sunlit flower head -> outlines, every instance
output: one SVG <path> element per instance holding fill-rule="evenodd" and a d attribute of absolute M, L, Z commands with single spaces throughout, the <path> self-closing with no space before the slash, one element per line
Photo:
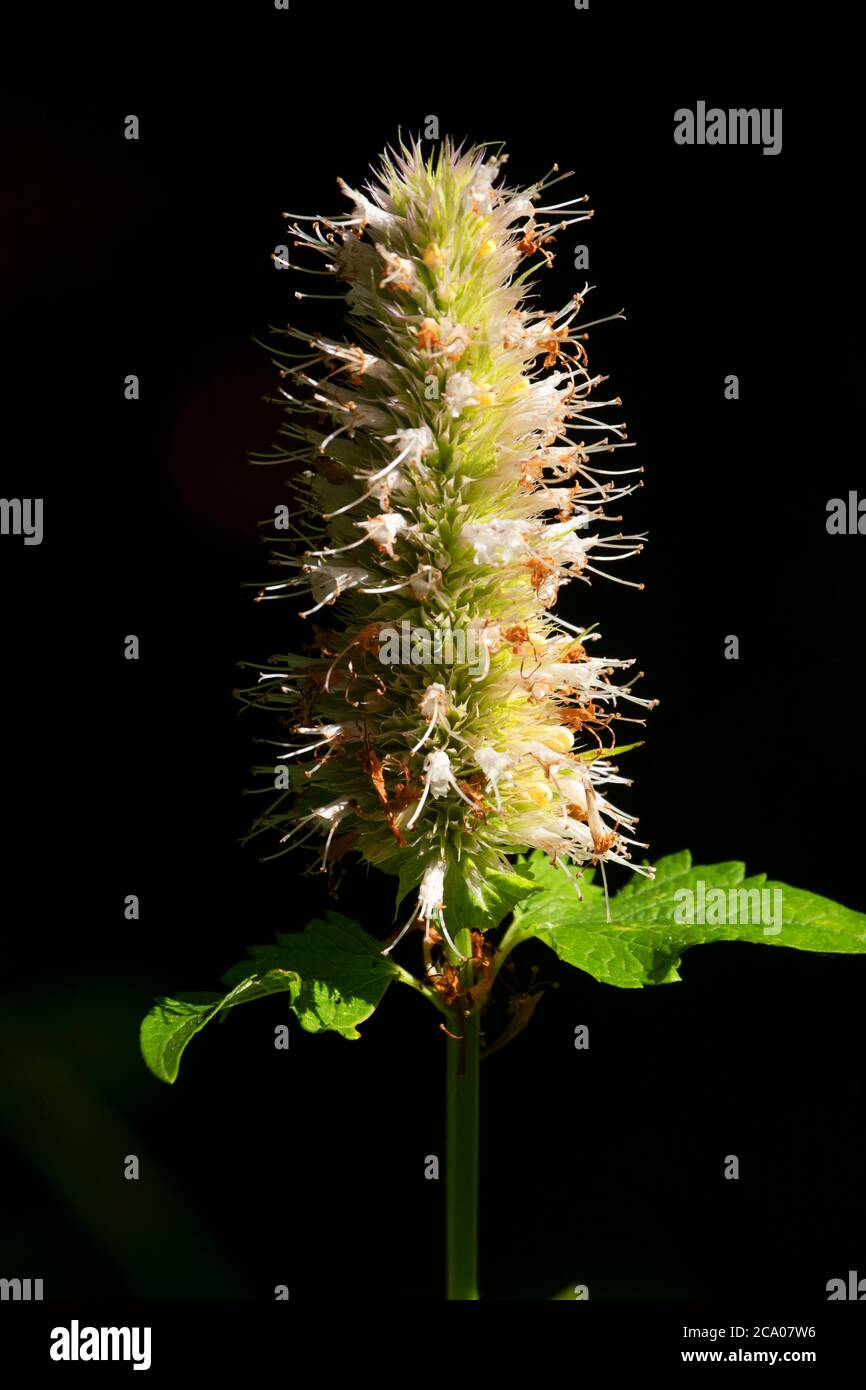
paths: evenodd
<path fill-rule="evenodd" d="M 417 887 L 416 906 L 388 950 L 413 926 L 423 929 L 426 951 L 447 941 L 451 902 L 468 885 L 483 910 L 486 882 L 511 870 L 514 856 L 535 847 L 575 882 L 586 865 L 633 864 L 635 819 L 609 798 L 622 779 L 610 759 L 623 723 L 639 724 L 650 705 L 623 674 L 632 663 L 591 654 L 599 632 L 557 616 L 565 586 L 601 576 L 641 589 L 619 566 L 642 550 L 644 536 L 622 532 L 603 509 L 632 492 L 639 469 L 618 466 L 629 446 L 623 421 L 602 417 L 622 402 L 595 395 L 604 378 L 589 373 L 582 313 L 587 284 L 551 313 L 527 299 L 527 274 L 551 264 L 554 233 L 591 216 L 583 198 L 550 199 L 559 172 L 519 190 L 503 182 L 505 156 L 443 142 L 431 157 L 415 142 L 387 153 L 363 194 L 339 181 L 350 207 L 346 216 L 289 216 L 293 265 L 317 272 L 316 290 L 329 279 L 347 303 L 346 341 L 290 329 L 281 362 L 287 413 L 283 431 L 297 505 L 294 554 L 283 546 L 276 561 L 293 572 L 261 592 L 261 600 L 307 594 L 300 609 L 313 623 L 311 657 L 276 658 L 248 699 L 279 709 L 291 737 L 281 756 L 292 771 L 292 796 L 282 795 L 256 825 L 278 830 L 286 848 L 318 840 L 317 867 L 331 873 L 348 851 L 400 876 L 401 896 Z M 383 661 L 383 634 L 421 630 L 451 637 L 448 657 L 426 664 L 393 638 Z"/>

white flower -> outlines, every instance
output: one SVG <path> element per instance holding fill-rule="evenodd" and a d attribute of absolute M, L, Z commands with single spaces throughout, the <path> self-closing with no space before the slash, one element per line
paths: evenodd
<path fill-rule="evenodd" d="M 472 670 L 472 677 L 474 681 L 483 680 L 490 670 L 490 657 L 501 649 L 503 642 L 499 623 L 491 619 L 472 619 L 467 625 L 468 655 L 473 668 L 475 663 L 473 649 L 480 647 L 482 662 L 480 671 Z"/>
<path fill-rule="evenodd" d="M 447 862 L 440 858 L 427 865 L 421 879 L 416 906 L 410 918 L 391 943 L 383 950 L 382 954 L 389 954 L 419 918 L 423 924 L 426 965 L 428 974 L 434 974 L 429 958 L 430 927 L 435 917 L 438 927 L 455 956 L 459 957 L 459 953 L 448 932 L 445 922 L 444 886 L 447 869 Z"/>
<path fill-rule="evenodd" d="M 547 773 L 551 773 L 564 764 L 565 759 L 562 751 L 551 749 L 545 744 L 538 741 L 533 741 L 520 745 L 520 750 L 535 759 Z"/>
<path fill-rule="evenodd" d="M 499 794 L 499 782 L 513 782 L 513 775 L 511 771 L 511 758 L 507 753 L 499 752 L 491 746 L 480 746 L 473 751 L 475 760 L 485 776 L 487 788 L 493 792 L 497 809 L 501 809 L 501 802 Z"/>
<path fill-rule="evenodd" d="M 467 189 L 466 197 L 469 205 L 474 212 L 483 216 L 490 216 L 499 198 L 499 194 L 493 187 L 493 182 L 498 175 L 501 160 L 492 158 L 480 165 Z"/>
<path fill-rule="evenodd" d="M 278 760 L 285 760 L 314 751 L 321 747 L 332 745 L 338 741 L 361 738 L 363 732 L 361 724 L 357 721 L 342 721 L 344 722 L 312 726 L 295 726 L 294 733 L 317 736 L 316 741 L 312 743 L 286 753 L 278 755 Z"/>
<path fill-rule="evenodd" d="M 481 388 L 474 382 L 468 370 L 450 374 L 442 397 L 452 417 L 457 419 L 466 407 L 480 405 Z"/>
<path fill-rule="evenodd" d="M 461 789 L 452 771 L 450 758 L 447 752 L 441 749 L 432 751 L 424 759 L 424 776 L 425 782 L 423 794 L 407 826 L 410 830 L 414 826 L 430 795 L 436 800 L 446 797 L 451 790 L 456 791 L 459 797 L 472 807 L 475 803 Z"/>
<path fill-rule="evenodd" d="M 386 273 L 380 281 L 380 289 L 393 285 L 397 290 L 412 291 L 417 287 L 417 274 L 415 266 L 412 261 L 389 250 L 381 244 L 377 243 L 376 248 L 385 263 Z"/>
<path fill-rule="evenodd" d="M 371 201 L 364 195 L 354 190 L 339 177 L 337 183 L 343 193 L 355 203 L 355 215 L 363 224 L 371 226 L 376 232 L 384 234 L 392 234 L 399 224 L 399 219 L 390 212 Z"/>
<path fill-rule="evenodd" d="M 541 850 L 554 859 L 569 852 L 572 847 L 571 841 L 553 824 L 549 824 L 546 817 L 543 821 L 514 820 L 514 828 L 517 833 L 517 838 L 533 848 Z"/>
<path fill-rule="evenodd" d="M 355 523 L 357 527 L 364 530 L 368 539 L 372 542 L 391 559 L 395 558 L 394 542 L 398 536 L 406 530 L 408 524 L 405 517 L 400 513 L 389 511 L 373 518 Z"/>
<path fill-rule="evenodd" d="M 437 321 L 429 319 L 424 321 L 428 328 L 428 334 L 431 340 L 431 349 L 434 355 L 443 357 L 450 362 L 456 362 L 464 355 L 470 343 L 471 333 L 467 327 L 446 316 Z"/>
<path fill-rule="evenodd" d="M 419 706 L 422 715 L 426 718 L 438 717 L 447 712 L 449 701 L 449 695 L 447 690 L 442 684 L 437 682 L 430 685 L 425 691 Z"/>
<path fill-rule="evenodd" d="M 436 750 L 427 755 L 425 762 L 425 772 L 427 779 L 428 788 L 435 800 L 447 795 L 450 788 L 455 782 L 448 754 L 442 750 Z"/>
<path fill-rule="evenodd" d="M 365 569 L 355 566 L 324 563 L 313 566 L 305 566 L 304 570 L 313 598 L 317 600 L 315 608 L 300 615 L 307 616 L 322 607 L 333 602 L 342 594 L 368 580 L 370 576 Z"/>
<path fill-rule="evenodd" d="M 437 682 L 427 687 L 420 702 L 419 707 L 422 716 L 429 721 L 425 732 L 411 750 L 413 754 L 417 753 L 430 736 L 437 725 L 447 727 L 447 714 L 450 702 L 450 696 L 445 686 Z M 436 796 L 438 792 L 434 790 L 432 795 Z"/>
<path fill-rule="evenodd" d="M 568 564 L 579 571 L 587 564 L 587 542 L 573 534 L 553 541 L 547 546 L 547 550 L 559 564 Z"/>
<path fill-rule="evenodd" d="M 285 843 L 310 822 L 320 820 L 328 831 L 321 862 L 321 870 L 326 869 L 328 856 L 334 836 L 341 822 L 352 806 L 349 797 L 344 797 L 318 807 L 300 819 L 281 839 L 281 843 Z"/>
<path fill-rule="evenodd" d="M 416 468 L 436 447 L 434 435 L 426 424 L 419 427 L 407 428 L 383 437 L 384 442 L 394 442 L 398 444 L 399 451 L 398 460 L 392 461 L 392 467 L 397 462 L 406 462 L 410 468 Z"/>
<path fill-rule="evenodd" d="M 483 523 L 471 523 L 464 526 L 461 533 L 462 539 L 473 547 L 475 564 L 494 565 L 505 565 L 526 557 L 530 552 L 526 537 L 532 523 L 522 520 L 511 520 L 502 518 Z"/>
<path fill-rule="evenodd" d="M 549 377 L 530 383 L 529 388 L 515 399 L 513 413 L 509 424 L 516 438 L 535 432 L 551 444 L 566 428 L 568 406 L 571 393 L 571 386 L 559 387 L 565 375 L 554 371 Z"/>
<path fill-rule="evenodd" d="M 356 474 L 357 479 L 366 483 L 365 491 L 344 506 L 325 514 L 324 520 L 328 521 L 351 510 L 371 497 L 379 501 L 384 510 L 389 502 L 390 492 L 397 486 L 398 469 L 406 463 L 412 470 L 423 470 L 422 460 L 437 447 L 430 427 L 425 425 L 401 430 L 381 437 L 383 443 L 397 443 L 399 452 L 387 465 L 375 471 Z"/>
<path fill-rule="evenodd" d="M 423 921 L 428 922 L 442 911 L 444 906 L 444 886 L 446 867 L 445 861 L 440 859 L 427 866 L 424 872 L 419 889 L 419 915 Z"/>
<path fill-rule="evenodd" d="M 358 345 L 332 342 L 323 338 L 314 338 L 311 344 L 327 356 L 335 358 L 345 363 L 348 370 L 353 377 L 359 378 L 365 375 L 369 377 L 387 382 L 393 381 L 394 374 L 387 364 L 378 357 L 368 353 Z"/>

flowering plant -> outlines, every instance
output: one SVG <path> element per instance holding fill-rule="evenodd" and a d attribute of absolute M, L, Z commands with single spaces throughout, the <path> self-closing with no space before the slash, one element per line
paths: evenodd
<path fill-rule="evenodd" d="M 503 963 L 518 944 L 536 936 L 567 961 L 608 983 L 629 987 L 675 980 L 681 952 L 700 941 L 737 938 L 834 952 L 866 950 L 866 917 L 801 891 L 744 878 L 741 864 L 693 868 L 688 853 L 635 863 L 635 818 L 618 804 L 625 779 L 614 760 L 637 745 L 619 726 L 640 726 L 655 701 L 636 692 L 631 660 L 594 655 L 599 631 L 570 623 L 554 611 L 563 586 L 601 576 L 640 589 L 616 567 L 641 551 L 645 536 L 622 531 L 606 509 L 641 485 L 623 423 L 603 417 L 621 406 L 589 368 L 583 310 L 588 284 L 553 313 L 528 306 L 527 281 L 552 260 L 555 233 L 591 216 L 585 198 L 551 199 L 559 170 L 522 190 L 503 183 L 504 155 L 444 143 L 428 158 L 416 142 L 387 154 L 366 193 L 339 182 L 351 208 L 345 217 L 289 218 L 293 246 L 280 261 L 346 285 L 349 335 L 340 341 L 286 329 L 289 346 L 277 353 L 287 414 L 280 445 L 266 459 L 293 465 L 292 545 L 275 536 L 274 564 L 289 573 L 259 590 L 260 602 L 308 594 L 303 613 L 313 624 L 312 654 L 274 656 L 240 697 L 250 706 L 276 711 L 292 732 L 266 774 L 277 794 L 250 834 L 275 836 L 277 854 L 312 845 L 313 864 L 337 889 L 343 856 L 354 854 L 398 877 L 399 926 L 384 943 L 336 912 L 262 948 L 224 977 L 228 993 L 160 1001 L 142 1025 L 143 1054 L 156 1075 L 173 1082 L 185 1043 L 208 1021 L 245 1000 L 284 990 L 303 1027 L 354 1036 L 394 981 L 417 989 L 438 1009 L 446 1039 L 448 1082 L 448 1297 L 477 1298 L 476 1252 L 478 1060 L 528 1023 L 541 991 L 511 999 L 509 1024 L 498 1040 L 483 1039 L 483 1014 Z M 782 893 L 779 920 L 693 910 L 698 885 L 745 904 L 769 889 Z M 605 869 L 614 863 L 637 876 L 611 900 Z M 411 960 L 410 932 L 421 938 L 417 974 L 397 959 Z"/>

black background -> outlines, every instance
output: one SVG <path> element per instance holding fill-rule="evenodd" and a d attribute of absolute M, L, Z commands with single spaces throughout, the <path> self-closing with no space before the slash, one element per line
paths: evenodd
<path fill-rule="evenodd" d="M 752 29 L 735 32 L 737 58 L 710 76 L 696 19 L 549 5 L 510 20 L 504 11 L 366 9 L 335 17 L 294 3 L 288 15 L 261 7 L 183 65 L 148 63 L 132 76 L 133 33 L 109 85 L 80 80 L 70 96 L 39 80 L 5 113 L 3 150 L 9 217 L 2 266 L 8 348 L 2 495 L 46 498 L 42 547 L 3 537 L 4 1031 L 2 1093 L 7 1211 L 0 1274 L 45 1278 L 46 1297 L 269 1298 L 282 1282 L 296 1300 L 437 1298 L 443 1285 L 442 1183 L 424 1181 L 424 1156 L 444 1153 L 443 1037 L 423 1000 L 393 989 L 356 1044 L 293 1029 L 288 1054 L 272 1047 L 282 1001 L 259 1002 L 197 1038 L 172 1089 L 155 1081 L 138 1056 L 137 1025 L 156 994 L 213 987 L 249 944 L 303 924 L 328 898 L 297 856 L 264 865 L 238 842 L 256 803 L 242 796 L 257 730 L 232 701 L 239 658 L 261 659 L 304 640 L 292 603 L 253 606 L 241 583 L 266 577 L 256 523 L 284 498 L 280 473 L 248 467 L 244 452 L 269 447 L 279 422 L 268 355 L 251 341 L 284 321 L 336 331 L 338 305 L 293 300 L 297 277 L 273 270 L 269 252 L 284 237 L 283 210 L 338 212 L 337 174 L 357 187 L 385 143 L 437 113 L 444 134 L 507 142 L 509 180 L 529 183 L 558 159 L 597 211 L 593 222 L 569 230 L 539 291 L 552 309 L 584 282 L 569 253 L 577 242 L 590 246 L 590 318 L 626 307 L 627 319 L 592 332 L 589 363 L 620 393 L 647 485 L 626 504 L 631 529 L 649 529 L 644 594 L 600 582 L 564 592 L 563 616 L 601 623 L 606 654 L 638 657 L 645 692 L 660 697 L 643 748 L 628 758 L 629 795 L 654 858 L 689 845 L 698 863 L 732 859 L 861 909 L 862 748 L 856 728 L 861 698 L 864 538 L 827 536 L 826 500 L 864 485 L 854 401 L 863 366 L 852 279 L 860 240 L 845 83 L 820 103 L 770 45 L 750 71 Z M 690 953 L 678 986 L 621 992 L 570 971 L 534 944 L 514 958 L 523 980 L 534 962 L 553 981 L 528 1033 L 483 1066 L 482 1285 L 488 1298 L 545 1298 L 567 1282 L 589 1284 L 591 1299 L 824 1298 L 827 1279 L 865 1268 L 862 960 L 729 944 Z M 672 113 L 701 99 L 714 106 L 784 107 L 783 150 L 676 147 Z M 340 908 L 383 936 L 393 919 L 393 880 L 358 868 L 346 879 Z M 125 894 L 140 894 L 141 922 L 123 920 Z M 123 660 L 125 634 L 141 636 L 141 661 Z M 123 378 L 140 375 L 142 400 L 123 401 Z M 740 1156 L 740 1181 L 723 1180 L 724 1155 Z M 141 140 L 123 139 L 123 116 L 140 116 Z M 140 1181 L 123 1180 L 124 1155 L 140 1157 Z M 590 1051 L 574 1051 L 576 1024 L 589 1025 Z M 740 401 L 722 397 L 727 374 L 739 375 Z M 740 660 L 723 659 L 727 634 L 740 636 Z"/>

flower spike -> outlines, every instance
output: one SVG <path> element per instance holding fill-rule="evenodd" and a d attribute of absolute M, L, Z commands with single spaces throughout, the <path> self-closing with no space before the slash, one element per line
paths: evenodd
<path fill-rule="evenodd" d="M 346 341 L 288 330 L 307 351 L 280 355 L 294 493 L 304 506 L 296 526 L 306 548 L 274 562 L 295 567 L 294 577 L 261 590 L 264 599 L 309 592 L 305 617 L 334 615 L 329 629 L 315 628 L 314 657 L 285 659 L 292 672 L 264 676 L 249 702 L 276 706 L 305 742 L 280 755 L 295 772 L 293 805 L 280 798 L 257 824 L 277 830 L 282 842 L 324 835 L 323 872 L 349 848 L 419 889 L 414 911 L 385 950 L 389 954 L 414 925 L 423 929 L 425 962 L 443 942 L 455 952 L 445 921 L 458 890 L 483 903 L 486 881 L 513 870 L 509 857 L 537 848 L 568 876 L 579 893 L 582 868 L 618 863 L 652 874 L 630 860 L 635 819 L 607 799 L 610 784 L 625 783 L 609 760 L 616 747 L 615 726 L 624 703 L 654 707 L 618 674 L 633 662 L 589 655 L 598 633 L 553 613 L 570 581 L 606 577 L 623 586 L 644 587 L 613 568 L 641 552 L 646 536 L 621 532 L 604 508 L 641 486 L 641 468 L 606 469 L 599 456 L 630 445 L 623 422 L 603 415 L 622 406 L 618 396 L 594 399 L 606 377 L 589 373 L 585 329 L 623 314 L 581 322 L 588 284 L 553 314 L 528 305 L 527 277 L 551 264 L 556 232 L 592 216 L 584 196 L 549 202 L 552 177 L 520 190 L 503 183 L 504 156 L 446 141 L 428 158 L 416 142 L 388 151 L 364 193 L 338 179 L 350 215 L 292 217 L 296 269 L 328 274 L 343 289 L 348 311 Z M 302 266 L 306 251 L 316 252 L 319 266 Z"/>

